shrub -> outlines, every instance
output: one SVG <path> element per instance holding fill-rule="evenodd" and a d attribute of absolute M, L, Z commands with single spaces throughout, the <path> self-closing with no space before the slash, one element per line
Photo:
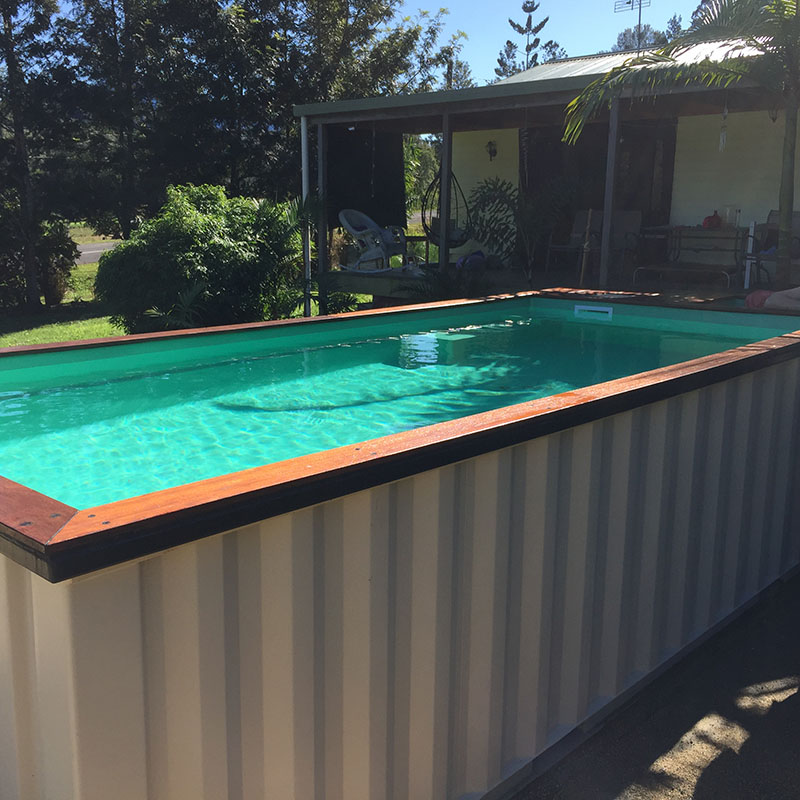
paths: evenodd
<path fill-rule="evenodd" d="M 297 225 L 286 207 L 247 198 L 228 198 L 222 187 L 206 185 L 167 187 L 167 201 L 156 217 L 143 223 L 129 239 L 101 257 L 95 285 L 96 296 L 107 304 L 113 321 L 131 333 L 192 324 L 212 325 L 247 322 L 284 315 L 298 304 L 302 291 L 299 281 L 300 239 Z"/>
<path fill-rule="evenodd" d="M 68 226 L 60 217 L 52 216 L 39 222 L 35 247 L 40 291 L 48 305 L 56 305 L 61 302 L 69 283 L 70 274 L 78 255 L 78 249 L 70 237 Z M 21 308 L 26 302 L 24 261 L 23 256 L 23 236 L 18 197 L 15 191 L 9 189 L 0 196 L 0 309 Z"/>
<path fill-rule="evenodd" d="M 40 286 L 47 305 L 55 305 L 60 304 L 70 284 L 70 274 L 80 252 L 70 236 L 68 223 L 61 218 L 52 218 L 41 223 L 41 234 L 37 243 L 36 252 L 39 269 Z"/>

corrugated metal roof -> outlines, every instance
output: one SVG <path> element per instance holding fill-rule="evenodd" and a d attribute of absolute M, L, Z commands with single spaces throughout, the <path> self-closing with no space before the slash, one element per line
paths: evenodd
<path fill-rule="evenodd" d="M 546 62 L 497 82 L 497 85 L 525 83 L 569 77 L 601 75 L 618 66 L 636 54 L 635 52 L 623 51 L 624 52 L 607 53 L 569 58 L 554 61 Z"/>
<path fill-rule="evenodd" d="M 547 62 L 490 85 L 455 90 L 406 95 L 397 95 L 294 106 L 294 116 L 306 116 L 321 121 L 328 117 L 336 116 L 341 119 L 351 115 L 360 117 L 391 112 L 408 117 L 452 110 L 456 112 L 465 104 L 496 104 L 502 100 L 512 101 L 516 98 L 524 98 L 535 105 L 535 97 L 567 92 L 579 92 L 594 80 L 637 55 L 633 50 L 576 57 Z M 743 46 L 739 42 L 704 42 L 676 58 L 681 63 L 695 63 L 705 60 L 719 61 L 732 56 L 747 58 L 760 54 L 755 48 Z"/>
<path fill-rule="evenodd" d="M 570 58 L 543 63 L 505 79 L 498 81 L 496 85 L 515 84 L 527 84 L 566 78 L 586 77 L 594 79 L 638 56 L 636 51 L 622 51 Z M 736 41 L 724 41 L 698 44 L 676 57 L 677 62 L 683 64 L 698 63 L 705 60 L 717 62 L 730 57 L 750 58 L 760 54 L 756 49 Z M 640 51 L 642 55 L 654 52 L 657 48 L 651 48 Z"/>

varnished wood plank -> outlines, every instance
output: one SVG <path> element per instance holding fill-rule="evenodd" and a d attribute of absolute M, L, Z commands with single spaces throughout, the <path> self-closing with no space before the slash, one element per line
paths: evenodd
<path fill-rule="evenodd" d="M 34 549 L 47 543 L 76 512 L 74 508 L 8 479 L 0 477 L 0 534 Z"/>

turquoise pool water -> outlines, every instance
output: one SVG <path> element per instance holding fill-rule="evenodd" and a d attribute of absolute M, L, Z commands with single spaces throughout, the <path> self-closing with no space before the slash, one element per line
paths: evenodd
<path fill-rule="evenodd" d="M 524 300 L 434 313 L 426 312 L 211 336 L 0 359 L 0 474 L 71 505 L 83 508 L 554 394 L 723 350 L 800 327 L 797 319 L 744 315 L 671 311 L 658 318 L 651 309 L 615 308 L 611 313 L 593 308 L 578 313 L 573 302 Z"/>

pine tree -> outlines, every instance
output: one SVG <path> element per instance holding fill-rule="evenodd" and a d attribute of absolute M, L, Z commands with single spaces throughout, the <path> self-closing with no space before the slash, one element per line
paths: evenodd
<path fill-rule="evenodd" d="M 541 61 L 551 60 L 566 57 L 566 53 L 557 42 L 552 40 L 542 43 L 539 35 L 549 20 L 547 16 L 537 23 L 533 23 L 533 15 L 539 8 L 540 4 L 534 0 L 522 0 L 522 12 L 527 15 L 524 23 L 518 23 L 509 18 L 509 25 L 517 35 L 525 37 L 524 56 L 518 61 L 519 45 L 508 39 L 497 60 L 499 65 L 495 69 L 495 74 L 498 79 L 508 77 L 535 66 Z"/>

